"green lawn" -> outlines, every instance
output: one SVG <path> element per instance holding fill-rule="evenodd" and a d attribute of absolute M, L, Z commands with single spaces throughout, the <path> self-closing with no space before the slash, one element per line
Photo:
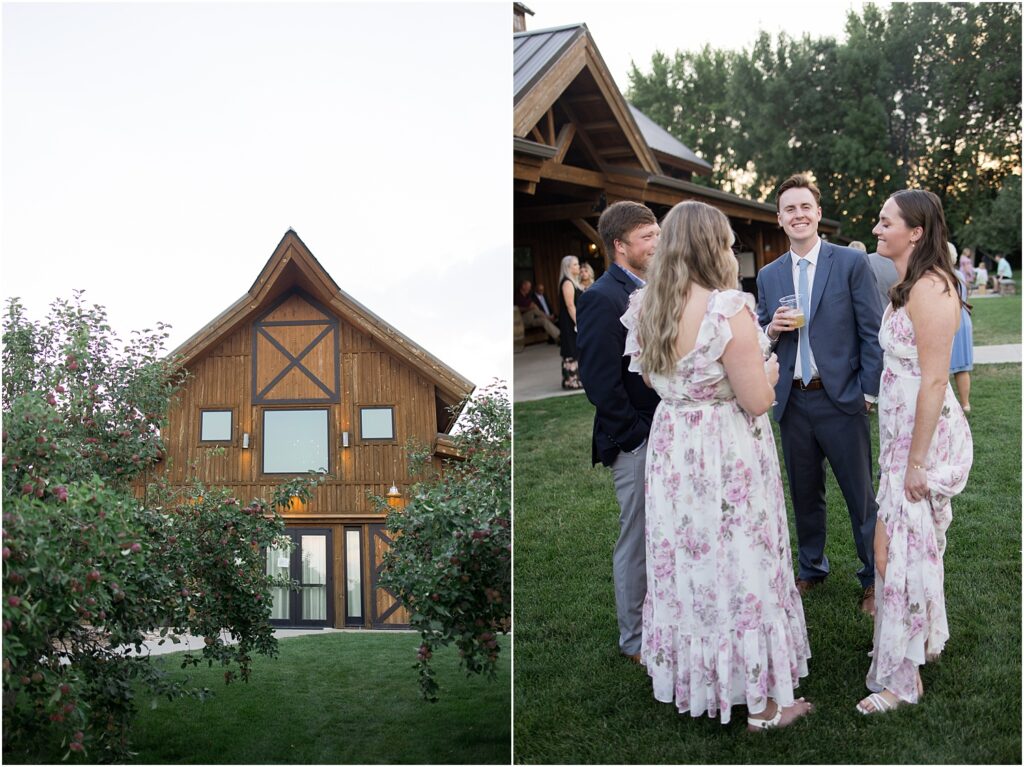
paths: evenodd
<path fill-rule="evenodd" d="M 1022 306 L 1020 293 L 1010 296 L 996 296 L 970 299 L 973 307 L 972 314 L 973 337 L 975 347 L 985 345 L 1021 343 L 1021 318 Z"/>
<path fill-rule="evenodd" d="M 677 714 L 673 705 L 655 702 L 645 670 L 619 657 L 610 560 L 619 520 L 609 471 L 589 466 L 592 407 L 582 395 L 516 405 L 515 412 L 515 759 L 516 763 L 1021 763 L 1021 509 L 1021 365 L 987 365 L 975 369 L 971 421 L 975 444 L 974 468 L 967 488 L 955 502 L 946 555 L 946 590 L 951 636 L 941 660 L 922 669 L 926 692 L 923 703 L 880 717 L 863 717 L 853 707 L 864 694 L 872 627 L 870 618 L 858 612 L 857 562 L 847 512 L 833 479 L 828 490 L 832 578 L 804 601 L 813 657 L 800 692 L 817 704 L 816 713 L 793 728 L 756 736 L 746 735 L 744 709 L 736 709 L 731 725 Z"/>
<path fill-rule="evenodd" d="M 224 686 L 222 672 L 216 668 L 189 671 L 201 684 L 210 687 L 216 695 L 205 702 L 192 700 L 160 701 L 155 709 L 149 708 L 149 698 L 140 701 L 141 712 L 132 736 L 137 764 L 369 764 L 392 763 L 431 764 L 510 763 L 511 710 L 509 640 L 503 640 L 503 662 L 496 682 L 466 675 L 458 667 L 456 650 L 439 650 L 434 657 L 441 694 L 440 702 L 432 704 L 420 699 L 416 671 L 412 669 L 420 637 L 410 633 L 331 633 L 282 639 L 278 659 L 256 658 L 251 682 Z M 155 660 L 177 670 L 176 654 Z M 4 753 L 4 762 L 18 761 L 18 756 Z M 58 753 L 38 761 L 60 760 Z"/>

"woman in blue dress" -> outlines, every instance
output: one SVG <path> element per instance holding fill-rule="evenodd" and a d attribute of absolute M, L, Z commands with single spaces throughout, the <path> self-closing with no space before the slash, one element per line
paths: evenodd
<path fill-rule="evenodd" d="M 954 337 L 950 362 L 950 372 L 954 377 L 958 399 L 965 414 L 969 414 L 971 410 L 970 399 L 970 372 L 973 368 L 973 331 L 971 317 L 967 308 L 962 308 L 960 326 Z M 958 279 L 961 298 L 963 302 L 967 303 L 967 280 L 963 272 L 957 268 L 956 248 L 950 242 L 948 246 L 953 264 L 954 272 Z"/>

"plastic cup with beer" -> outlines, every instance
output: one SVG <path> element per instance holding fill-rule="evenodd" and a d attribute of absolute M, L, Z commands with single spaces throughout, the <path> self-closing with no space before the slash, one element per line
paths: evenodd
<path fill-rule="evenodd" d="M 804 313 L 799 301 L 798 295 L 786 295 L 780 299 L 780 306 L 788 311 L 791 317 L 794 321 L 794 328 L 797 329 L 804 326 L 806 321 Z"/>

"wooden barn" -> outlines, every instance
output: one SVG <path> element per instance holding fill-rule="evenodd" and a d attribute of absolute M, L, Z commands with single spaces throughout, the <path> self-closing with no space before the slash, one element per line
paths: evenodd
<path fill-rule="evenodd" d="M 527 279 L 544 284 L 550 297 L 556 296 L 561 258 L 570 254 L 591 265 L 599 276 L 609 263 L 595 226 L 604 207 L 621 199 L 646 203 L 659 219 L 681 200 L 700 200 L 721 209 L 728 217 L 736 234 L 744 288 L 753 293 L 756 272 L 788 249 L 787 239 L 777 222 L 775 207 L 693 182 L 693 176 L 710 176 L 710 165 L 625 100 L 607 68 L 585 23 L 525 32 L 526 7 L 515 3 L 514 65 L 514 260 L 516 281 Z M 823 218 L 819 229 L 825 236 L 835 236 L 840 222 Z"/>
<path fill-rule="evenodd" d="M 185 486 L 194 475 L 208 485 L 227 487 L 244 503 L 255 497 L 272 498 L 275 485 L 311 470 L 326 469 L 331 479 L 317 488 L 309 504 L 283 511 L 291 550 L 267 551 L 268 569 L 300 581 L 299 591 L 278 590 L 273 609 L 274 622 L 283 626 L 405 628 L 409 615 L 377 581 L 383 555 L 389 545 L 384 516 L 374 508 L 367 495 L 404 494 L 410 482 L 406 448 L 408 439 L 433 448 L 436 462 L 454 454 L 449 433 L 456 419 L 454 413 L 475 386 L 342 291 L 297 235 L 289 229 L 247 292 L 175 351 L 190 374 L 171 408 L 165 439 L 168 457 L 165 472 L 171 485 Z"/>

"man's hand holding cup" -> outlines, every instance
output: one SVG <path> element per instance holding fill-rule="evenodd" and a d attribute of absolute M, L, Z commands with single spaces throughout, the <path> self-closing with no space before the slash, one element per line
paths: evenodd
<path fill-rule="evenodd" d="M 779 306 L 776 310 L 767 329 L 767 335 L 773 340 L 777 339 L 782 333 L 796 330 L 805 325 L 805 316 L 796 295 L 789 295 L 782 298 Z"/>

